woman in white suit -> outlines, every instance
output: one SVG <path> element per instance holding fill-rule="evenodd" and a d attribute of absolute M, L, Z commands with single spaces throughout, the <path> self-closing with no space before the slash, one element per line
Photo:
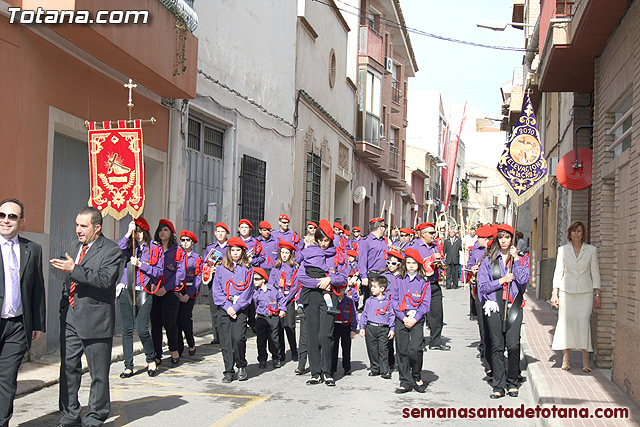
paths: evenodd
<path fill-rule="evenodd" d="M 562 370 L 570 370 L 569 349 L 582 350 L 583 362 L 583 372 L 592 372 L 589 363 L 589 352 L 593 351 L 591 342 L 590 319 L 592 308 L 598 309 L 601 305 L 600 290 L 601 284 L 597 256 L 597 248 L 585 243 L 586 229 L 582 222 L 574 222 L 568 229 L 568 235 L 569 243 L 558 248 L 557 259 L 553 282 L 553 291 L 550 304 L 560 309 L 552 346 L 553 350 L 563 350 Z"/>

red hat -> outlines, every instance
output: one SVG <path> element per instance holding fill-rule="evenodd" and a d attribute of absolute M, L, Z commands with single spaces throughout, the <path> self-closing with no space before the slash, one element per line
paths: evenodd
<path fill-rule="evenodd" d="M 356 226 L 354 226 L 352 230 L 354 231 L 358 231 L 360 232 L 362 231 L 360 227 Z"/>
<path fill-rule="evenodd" d="M 370 225 L 371 223 L 380 222 L 384 222 L 384 219 L 380 217 L 375 217 L 369 220 Z"/>
<path fill-rule="evenodd" d="M 234 247 L 232 246 L 240 247 L 246 250 L 247 250 L 247 246 L 245 242 L 239 237 L 233 237 L 227 240 L 227 242 L 229 247 Z"/>
<path fill-rule="evenodd" d="M 494 231 L 492 227 L 488 225 L 486 225 L 479 227 L 476 231 L 476 235 L 480 238 L 492 238 L 494 234 Z"/>
<path fill-rule="evenodd" d="M 348 256 L 358 257 L 356 256 L 358 256 L 358 252 L 357 251 L 353 249 L 348 249 L 350 250 L 346 250 L 348 251 L 346 252 Z"/>
<path fill-rule="evenodd" d="M 266 221 L 260 221 L 259 224 L 259 229 L 265 229 L 272 230 L 271 224 Z"/>
<path fill-rule="evenodd" d="M 502 231 L 506 231 L 512 235 L 516 234 L 514 232 L 514 228 L 507 224 L 500 224 L 496 226 L 498 232 Z"/>
<path fill-rule="evenodd" d="M 398 230 L 402 233 L 404 233 L 410 235 L 416 234 L 415 233 L 413 229 L 403 227 Z"/>
<path fill-rule="evenodd" d="M 317 228 L 318 228 L 318 226 L 315 222 L 311 221 L 310 221 L 306 223 L 308 224 L 306 225 L 311 225 Z"/>
<path fill-rule="evenodd" d="M 137 226 L 148 232 L 150 231 L 150 228 L 148 222 L 141 216 L 134 220 L 136 226 Z"/>
<path fill-rule="evenodd" d="M 428 227 L 432 227 L 435 228 L 435 226 L 433 223 L 423 222 L 425 223 L 418 224 L 415 228 L 416 231 L 420 231 Z"/>
<path fill-rule="evenodd" d="M 319 222 L 319 227 L 322 232 L 331 240 L 333 240 L 335 235 L 332 227 L 328 220 L 322 218 Z"/>
<path fill-rule="evenodd" d="M 284 248 L 288 249 L 292 252 L 296 250 L 295 246 L 292 243 L 285 240 L 280 239 L 279 243 L 278 244 L 278 248 Z"/>
<path fill-rule="evenodd" d="M 167 227 L 171 230 L 172 234 L 175 234 L 175 228 L 172 222 L 167 219 L 162 219 L 159 221 L 159 225 L 162 225 Z"/>
<path fill-rule="evenodd" d="M 252 224 L 249 220 L 245 219 L 241 219 L 239 222 L 239 226 L 244 224 L 248 225 L 251 229 L 253 229 L 253 225 Z"/>
<path fill-rule="evenodd" d="M 255 267 L 253 270 L 254 274 L 257 274 L 261 276 L 266 280 L 270 279 L 269 278 L 265 270 L 259 267 Z"/>
<path fill-rule="evenodd" d="M 401 253 L 398 251 L 394 249 L 392 249 L 386 252 L 388 256 L 392 256 L 397 258 L 401 260 L 405 260 L 405 256 Z"/>
<path fill-rule="evenodd" d="M 186 230 L 182 230 L 180 233 L 180 237 L 181 237 L 185 236 L 189 238 L 195 243 L 199 242 L 198 241 L 196 235 L 190 231 Z"/>
<path fill-rule="evenodd" d="M 343 229 L 345 236 L 349 237 L 351 234 L 349 231 L 343 228 Z"/>
<path fill-rule="evenodd" d="M 216 224 L 216 228 L 218 228 L 219 227 L 224 229 L 227 233 L 228 234 L 230 234 L 230 231 L 227 225 L 223 222 L 219 222 Z"/>
<path fill-rule="evenodd" d="M 411 258 L 415 260 L 419 264 L 423 264 L 423 260 L 420 254 L 416 249 L 412 248 L 407 248 L 404 253 L 406 258 Z"/>
<path fill-rule="evenodd" d="M 281 214 L 279 217 L 279 220 L 285 220 L 290 222 L 290 221 L 289 217 L 285 214 Z"/>

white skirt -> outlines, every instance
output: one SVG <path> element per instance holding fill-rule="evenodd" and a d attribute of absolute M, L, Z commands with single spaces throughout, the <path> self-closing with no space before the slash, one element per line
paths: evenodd
<path fill-rule="evenodd" d="M 568 349 L 593 351 L 591 340 L 590 320 L 593 304 L 593 291 L 582 293 L 569 293 L 559 290 L 559 314 L 553 341 L 552 346 L 552 350 L 563 350 Z"/>

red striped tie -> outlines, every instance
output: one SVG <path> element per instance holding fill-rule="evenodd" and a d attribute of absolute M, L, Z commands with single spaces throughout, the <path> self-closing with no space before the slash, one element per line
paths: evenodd
<path fill-rule="evenodd" d="M 69 301 L 71 306 L 74 307 L 75 297 L 76 296 L 74 296 L 77 283 L 78 282 L 71 282 L 70 286 L 69 297 Z M 88 244 L 83 244 L 78 260 L 76 264 L 80 264 L 82 261 L 88 249 Z"/>

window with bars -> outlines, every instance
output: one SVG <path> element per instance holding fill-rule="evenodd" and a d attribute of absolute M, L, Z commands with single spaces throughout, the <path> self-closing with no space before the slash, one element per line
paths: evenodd
<path fill-rule="evenodd" d="M 188 127 L 187 147 L 209 156 L 221 159 L 223 158 L 223 140 L 224 132 L 213 125 L 195 118 L 189 118 Z"/>
<path fill-rule="evenodd" d="M 306 221 L 313 221 L 317 223 L 320 219 L 321 170 L 322 170 L 321 160 L 320 156 L 312 152 L 308 157 L 307 164 L 306 189 Z"/>
<path fill-rule="evenodd" d="M 240 218 L 248 219 L 253 225 L 257 224 L 264 219 L 265 194 L 266 172 L 266 162 L 261 160 L 244 154 L 242 158 L 241 175 L 241 191 Z M 252 231 L 257 230 L 257 227 Z"/>

